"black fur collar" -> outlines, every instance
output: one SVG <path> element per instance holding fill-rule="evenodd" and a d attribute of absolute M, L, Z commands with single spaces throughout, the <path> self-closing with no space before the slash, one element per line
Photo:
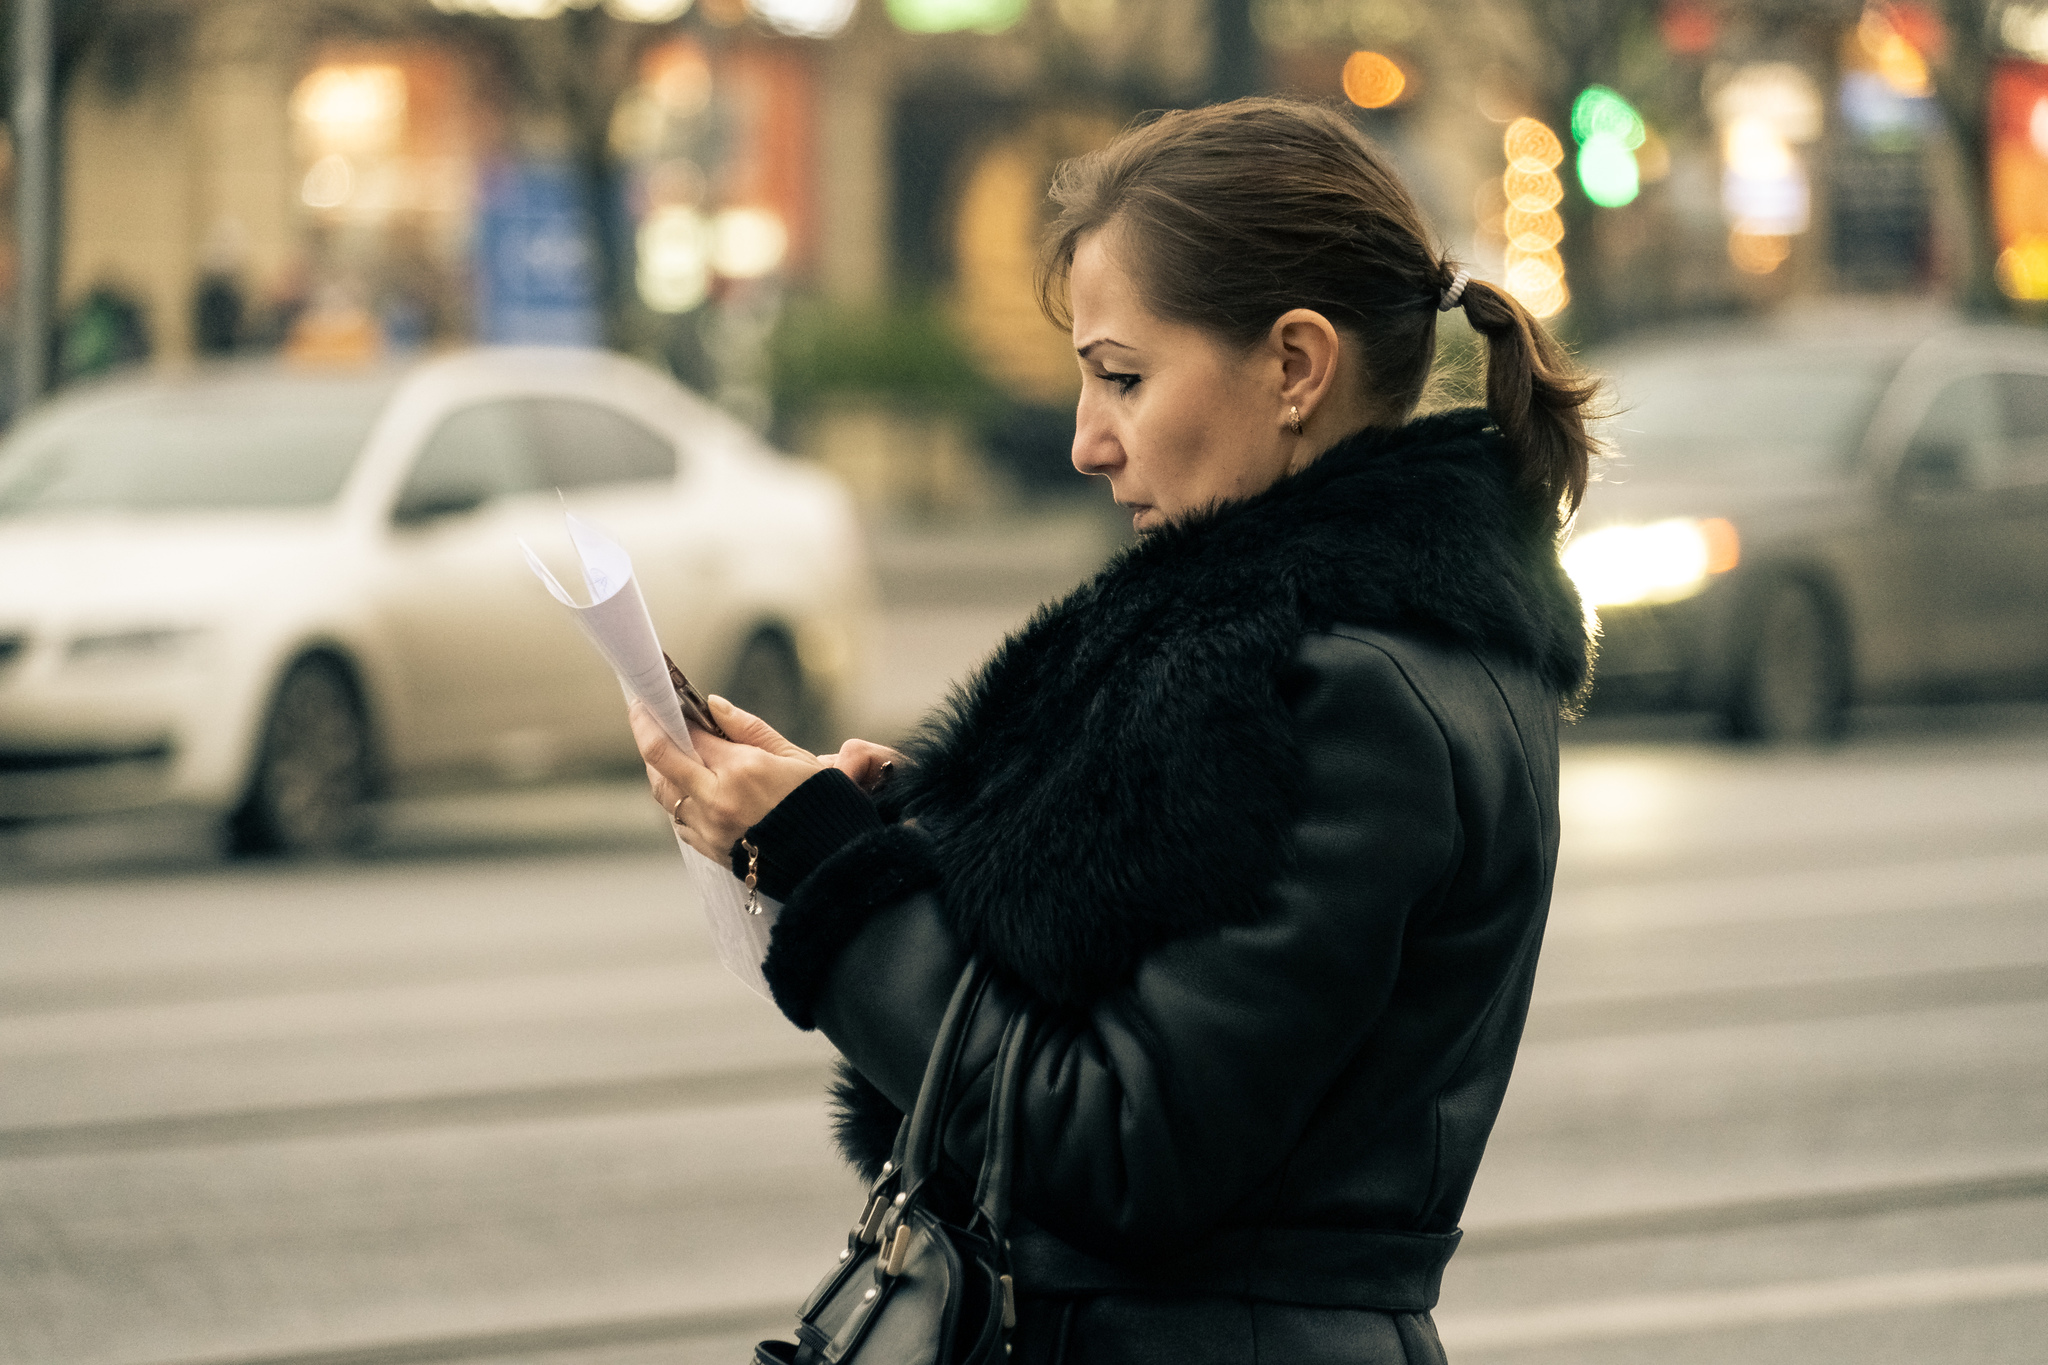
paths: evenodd
<path fill-rule="evenodd" d="M 1257 914 L 1259 890 L 1282 868 L 1298 773 L 1282 693 L 1284 667 L 1302 633 L 1340 623 L 1433 633 L 1532 664 L 1568 702 L 1587 679 L 1589 642 L 1576 595 L 1559 566 L 1554 511 L 1515 491 L 1503 439 L 1476 408 L 1432 416 L 1394 430 L 1361 432 L 1265 492 L 1150 535 L 1010 639 L 908 746 L 915 763 L 893 786 L 886 814 L 913 816 L 936 843 L 947 913 L 963 942 L 1046 1000 L 1078 1008 L 1118 985 L 1147 952 L 1170 940 Z"/>

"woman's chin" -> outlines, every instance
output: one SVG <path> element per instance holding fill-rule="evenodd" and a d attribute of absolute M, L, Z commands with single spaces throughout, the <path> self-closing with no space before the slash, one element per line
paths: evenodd
<path fill-rule="evenodd" d="M 1167 522 L 1164 515 L 1157 507 L 1141 504 L 1124 504 L 1132 514 L 1132 526 L 1135 533 L 1142 534 L 1159 529 Z"/>

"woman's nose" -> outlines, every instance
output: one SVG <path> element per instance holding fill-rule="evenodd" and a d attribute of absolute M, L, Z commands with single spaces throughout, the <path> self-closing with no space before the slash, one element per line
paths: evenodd
<path fill-rule="evenodd" d="M 1103 424 L 1093 419 L 1089 405 L 1084 399 L 1077 407 L 1076 429 L 1071 454 L 1072 465 L 1083 475 L 1107 475 L 1119 466 L 1123 458 L 1120 445 Z"/>

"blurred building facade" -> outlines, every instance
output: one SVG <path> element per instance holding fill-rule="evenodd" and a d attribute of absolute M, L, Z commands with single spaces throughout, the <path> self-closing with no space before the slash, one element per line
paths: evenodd
<path fill-rule="evenodd" d="M 1061 470 L 1075 374 L 1066 345 L 1037 315 L 1029 274 L 1050 170 L 1144 111 L 1266 89 L 1343 102 L 1406 172 L 1452 252 L 1585 339 L 1657 321 L 1853 290 L 1962 297 L 1985 279 L 2022 306 L 2048 292 L 2048 4 L 1987 3 L 1982 31 L 1952 29 L 1932 5 L 1816 0 L 579 0 L 98 0 L 82 28 L 63 103 L 60 370 L 77 375 L 146 354 L 165 359 L 266 350 L 338 360 L 468 340 L 607 343 L 645 356 L 785 439 L 830 451 L 880 497 L 972 506 Z M 944 452 L 906 470 L 904 448 Z"/>

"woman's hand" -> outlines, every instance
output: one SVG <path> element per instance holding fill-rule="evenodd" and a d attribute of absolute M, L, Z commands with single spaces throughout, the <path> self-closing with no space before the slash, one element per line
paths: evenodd
<path fill-rule="evenodd" d="M 708 699 L 714 717 L 735 742 L 725 741 L 693 727 L 690 735 L 697 749 L 696 758 L 676 747 L 642 703 L 635 702 L 628 710 L 633 732 L 647 769 L 653 796 L 671 816 L 686 843 L 721 866 L 729 866 L 733 844 L 796 788 L 827 766 L 842 766 L 835 761 L 822 761 L 785 739 L 763 721 L 715 695 Z"/>
<path fill-rule="evenodd" d="M 861 739 L 847 739 L 837 754 L 823 759 L 822 764 L 839 769 L 864 791 L 872 793 L 879 788 L 895 765 L 906 761 L 901 753 L 893 749 Z"/>

